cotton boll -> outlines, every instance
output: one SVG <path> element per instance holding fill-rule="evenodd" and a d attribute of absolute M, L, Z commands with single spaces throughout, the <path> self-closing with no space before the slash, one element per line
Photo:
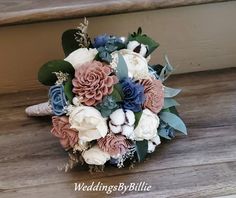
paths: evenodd
<path fill-rule="evenodd" d="M 150 140 L 156 145 L 157 145 L 161 144 L 160 137 L 158 135 L 156 136 Z"/>
<path fill-rule="evenodd" d="M 110 120 L 109 125 L 110 131 L 116 134 L 116 133 L 120 133 L 122 130 L 121 125 L 113 125 Z"/>
<path fill-rule="evenodd" d="M 134 49 L 140 45 L 140 43 L 136 41 L 129 41 L 128 46 L 127 44 L 127 49 L 129 49 L 133 51 Z"/>
<path fill-rule="evenodd" d="M 155 148 L 157 146 L 150 141 L 148 141 L 148 153 L 151 153 L 155 151 Z"/>
<path fill-rule="evenodd" d="M 134 126 L 124 125 L 122 127 L 122 135 L 126 136 L 128 139 L 132 139 L 134 128 Z"/>
<path fill-rule="evenodd" d="M 147 53 L 147 49 L 145 45 L 141 44 L 141 48 L 140 49 L 139 54 L 145 57 Z"/>
<path fill-rule="evenodd" d="M 127 109 L 125 113 L 126 119 L 126 124 L 128 124 L 130 126 L 134 125 L 135 121 L 135 116 L 133 112 L 134 111 L 128 110 Z"/>
<path fill-rule="evenodd" d="M 131 50 L 137 53 L 138 53 L 144 57 L 146 56 L 147 52 L 148 51 L 146 46 L 145 45 L 140 43 L 136 41 L 130 41 L 127 46 L 127 49 Z"/>
<path fill-rule="evenodd" d="M 123 125 L 125 122 L 125 114 L 123 110 L 124 109 L 119 109 L 115 111 L 110 115 L 110 118 L 113 125 Z"/>

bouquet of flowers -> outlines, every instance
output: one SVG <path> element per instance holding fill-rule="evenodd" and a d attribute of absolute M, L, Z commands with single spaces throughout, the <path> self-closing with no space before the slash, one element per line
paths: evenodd
<path fill-rule="evenodd" d="M 25 112 L 30 116 L 39 116 L 52 115 L 52 128 L 51 133 L 59 139 L 61 145 L 69 155 L 69 161 L 64 167 L 66 171 L 81 163 L 87 163 L 92 170 L 102 170 L 105 164 L 111 164 L 120 168 L 126 165 L 132 165 L 136 162 L 144 160 L 147 154 L 154 152 L 155 148 L 161 143 L 161 139 L 172 139 L 177 131 L 187 134 L 186 128 L 183 122 L 178 115 L 176 108 L 179 104 L 173 99 L 181 90 L 167 87 L 162 84 L 174 70 L 165 56 L 165 65 L 150 65 L 149 62 L 151 53 L 160 45 L 142 32 L 141 28 L 126 38 L 104 34 L 96 37 L 92 43 L 87 33 L 88 21 L 85 19 L 78 28 L 65 31 L 62 36 L 62 44 L 66 58 L 63 60 L 57 60 L 49 61 L 40 68 L 38 75 L 38 80 L 43 84 L 49 87 L 49 101 L 44 103 L 28 107 Z"/>

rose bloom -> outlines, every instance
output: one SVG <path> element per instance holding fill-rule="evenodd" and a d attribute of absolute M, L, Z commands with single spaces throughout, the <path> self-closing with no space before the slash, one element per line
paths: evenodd
<path fill-rule="evenodd" d="M 164 104 L 164 94 L 162 82 L 160 80 L 152 79 L 143 79 L 138 82 L 142 85 L 143 85 L 144 89 L 144 94 L 146 98 L 143 106 L 144 108 L 148 108 L 149 109 L 156 114 L 160 112 Z"/>
<path fill-rule="evenodd" d="M 130 145 L 129 141 L 127 140 L 125 136 L 121 135 L 117 135 L 110 133 L 112 134 L 109 134 L 104 138 L 99 139 L 98 142 L 98 146 L 104 151 L 108 153 L 113 157 L 119 156 L 125 154 L 127 150 Z"/>
<path fill-rule="evenodd" d="M 115 75 L 111 75 L 113 71 L 112 70 L 108 65 L 104 65 L 104 64 L 98 61 L 93 61 L 93 62 L 82 64 L 75 72 L 75 77 L 72 82 L 74 87 L 73 91 L 79 98 L 81 103 L 82 103 L 88 106 L 92 106 L 97 104 L 102 101 L 102 98 L 107 95 L 111 94 L 113 90 L 113 85 L 117 83 L 118 81 L 117 77 Z"/>
<path fill-rule="evenodd" d="M 76 130 L 72 129 L 71 130 L 71 126 L 69 123 L 68 117 L 64 116 L 58 117 L 59 116 L 54 116 L 53 115 L 52 120 L 53 127 L 51 131 L 52 134 L 60 139 L 60 142 L 63 148 L 66 149 L 72 148 L 78 141 L 78 133 Z"/>
<path fill-rule="evenodd" d="M 64 59 L 65 61 L 70 62 L 75 69 L 79 68 L 81 65 L 87 62 L 89 62 L 93 61 L 95 57 L 98 52 L 96 49 L 89 48 L 91 49 L 84 48 L 80 48 L 74 51 L 70 54 Z"/>
<path fill-rule="evenodd" d="M 79 106 L 74 108 L 70 114 L 69 118 L 69 122 L 71 125 L 71 127 L 79 131 L 79 138 L 80 140 L 89 141 L 95 140 L 105 136 L 107 134 L 108 130 L 106 119 L 102 117 L 101 113 L 96 109 L 92 107 L 84 106 Z"/>
<path fill-rule="evenodd" d="M 110 155 L 106 152 L 103 151 L 96 145 L 91 148 L 87 150 L 82 153 L 82 156 L 86 163 L 92 165 L 103 165 L 110 159 Z"/>
<path fill-rule="evenodd" d="M 141 117 L 137 126 L 134 131 L 134 136 L 132 139 L 139 141 L 144 140 L 144 139 L 149 140 L 157 136 L 157 129 L 159 125 L 160 121 L 157 115 L 152 112 L 148 109 L 144 109 L 142 113 Z"/>

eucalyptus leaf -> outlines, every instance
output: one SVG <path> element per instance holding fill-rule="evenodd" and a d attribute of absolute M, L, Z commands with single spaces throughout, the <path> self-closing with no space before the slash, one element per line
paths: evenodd
<path fill-rule="evenodd" d="M 128 78 L 128 68 L 126 63 L 123 57 L 119 52 L 118 55 L 118 62 L 116 70 L 117 78 L 118 76 L 119 80 L 123 80 L 124 78 Z"/>
<path fill-rule="evenodd" d="M 73 77 L 75 71 L 73 67 L 69 62 L 62 60 L 52 60 L 54 61 L 50 61 L 43 65 L 39 70 L 38 75 L 38 79 L 41 83 L 45 85 L 50 86 L 54 85 L 57 80 L 57 77 L 54 72 L 60 72 L 69 74 L 69 76 Z"/>
<path fill-rule="evenodd" d="M 161 69 L 160 78 L 162 81 L 163 82 L 169 77 L 174 70 L 174 68 L 170 63 L 168 59 L 167 55 L 165 55 L 165 64 L 162 70 Z"/>
<path fill-rule="evenodd" d="M 172 139 L 169 137 L 167 129 L 163 128 L 159 130 L 158 132 L 159 136 L 162 136 L 160 137 L 170 140 Z"/>
<path fill-rule="evenodd" d="M 181 91 L 181 89 L 176 89 L 164 86 L 164 97 L 167 98 L 171 98 L 177 96 Z"/>
<path fill-rule="evenodd" d="M 74 93 L 72 91 L 73 87 L 72 83 L 72 79 L 73 78 L 69 77 L 64 86 L 64 91 L 67 98 L 71 105 L 72 104 L 73 96 L 74 98 Z"/>
<path fill-rule="evenodd" d="M 66 31 L 62 34 L 62 45 L 64 52 L 65 56 L 67 56 L 72 52 L 78 49 L 79 48 L 79 44 L 75 39 L 75 33 L 79 31 L 76 29 L 70 29 Z"/>
<path fill-rule="evenodd" d="M 135 118 L 135 122 L 134 127 L 135 129 L 138 125 L 140 119 L 142 115 L 142 111 L 138 112 L 134 112 Z"/>
<path fill-rule="evenodd" d="M 181 119 L 181 118 L 174 114 L 170 112 L 161 112 L 159 116 L 161 117 L 159 118 L 170 126 L 179 131 L 185 134 L 186 135 L 187 135 L 187 131 L 186 127 L 184 123 Z"/>
<path fill-rule="evenodd" d="M 148 141 L 146 140 L 142 140 L 144 141 L 136 141 L 135 147 L 136 145 L 136 150 L 137 158 L 139 162 L 144 160 L 147 154 L 148 148 Z"/>
<path fill-rule="evenodd" d="M 164 98 L 164 108 L 163 106 L 164 109 L 169 108 L 173 106 L 178 106 L 179 104 L 177 101 L 171 98 Z"/>

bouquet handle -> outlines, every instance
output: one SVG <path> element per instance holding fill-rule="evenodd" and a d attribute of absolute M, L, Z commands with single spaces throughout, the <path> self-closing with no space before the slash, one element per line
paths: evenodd
<path fill-rule="evenodd" d="M 49 103 L 50 102 L 45 102 L 43 103 L 42 103 L 30 106 L 25 109 L 25 113 L 29 116 L 42 116 L 53 115 L 52 109 Z"/>

